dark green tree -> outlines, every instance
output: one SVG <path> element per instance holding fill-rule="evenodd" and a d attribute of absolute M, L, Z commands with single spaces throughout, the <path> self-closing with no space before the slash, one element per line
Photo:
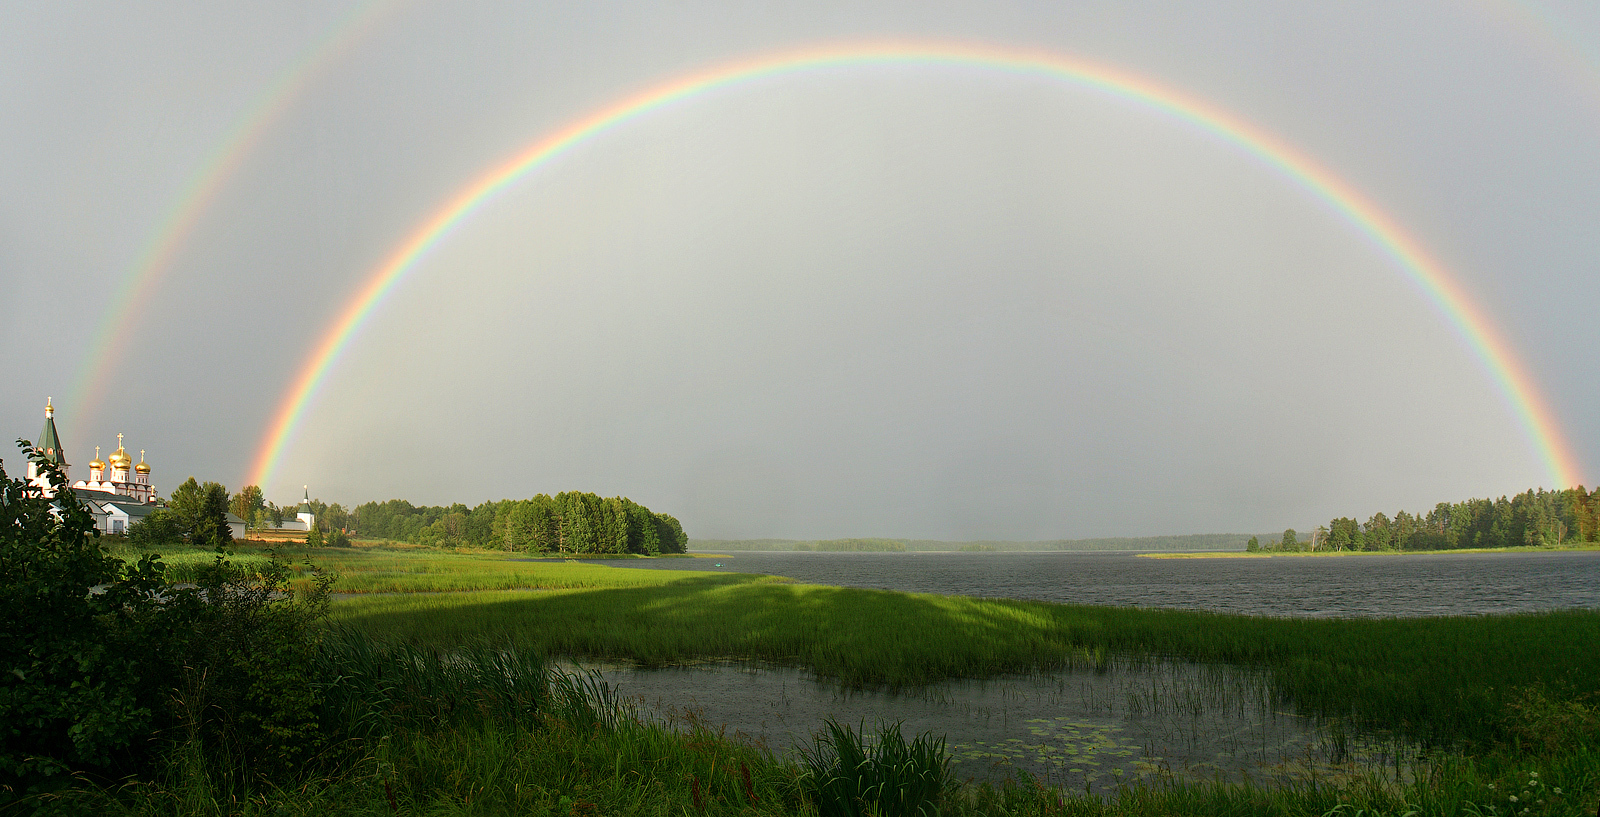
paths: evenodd
<path fill-rule="evenodd" d="M 318 524 L 324 531 L 345 530 L 350 526 L 351 521 L 349 512 L 338 503 L 332 503 L 324 509 L 317 519 Z"/>
<path fill-rule="evenodd" d="M 1387 550 L 1392 549 L 1392 533 L 1390 521 L 1386 515 L 1380 511 L 1372 516 L 1364 526 L 1365 550 Z"/>
<path fill-rule="evenodd" d="M 262 491 L 258 486 L 250 485 L 243 488 L 233 497 L 230 503 L 230 511 L 253 526 L 265 505 Z"/>
<path fill-rule="evenodd" d="M 194 477 L 190 478 L 174 490 L 168 504 L 168 511 L 188 542 L 207 547 L 225 547 L 232 543 L 232 535 L 226 517 L 229 505 L 229 496 L 224 486 L 214 482 L 198 483 Z"/>
<path fill-rule="evenodd" d="M 1356 537 L 1359 533 L 1359 528 L 1355 520 L 1341 517 L 1332 521 L 1329 525 L 1328 547 L 1336 551 L 1343 551 L 1357 549 L 1355 541 Z"/>

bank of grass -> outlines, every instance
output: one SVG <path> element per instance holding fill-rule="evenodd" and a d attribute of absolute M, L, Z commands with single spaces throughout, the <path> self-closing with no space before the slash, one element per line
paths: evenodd
<path fill-rule="evenodd" d="M 401 733 L 348 771 L 261 790 L 237 790 L 207 778 L 126 786 L 121 790 L 79 793 L 68 802 L 85 813 L 155 817 L 372 815 L 599 817 L 603 815 L 814 815 L 832 817 L 852 812 L 822 812 L 806 793 L 802 769 L 791 760 L 738 743 L 703 727 L 684 733 L 635 721 L 600 730 L 573 729 L 557 721 L 540 728 L 487 725 Z M 1363 817 L 1515 815 L 1577 817 L 1594 813 L 1598 757 L 1586 750 L 1561 757 L 1494 758 L 1487 760 L 1446 759 L 1420 767 L 1413 783 L 1397 784 L 1377 774 L 1335 781 L 1302 781 L 1269 786 L 1211 781 L 1166 783 L 1125 789 L 1104 798 L 1044 787 L 1025 779 L 1001 785 L 969 784 L 948 787 L 925 814 L 982 817 Z M 912 817 L 909 813 L 883 809 L 853 813 Z"/>
<path fill-rule="evenodd" d="M 611 815 L 786 815 L 910 817 L 917 815 L 1139 817 L 1190 815 L 1373 817 L 1380 815 L 1579 815 L 1593 812 L 1600 765 L 1593 740 L 1489 751 L 1472 757 L 1446 753 L 1417 761 L 1400 775 L 1372 769 L 1271 785 L 1172 779 L 1120 789 L 1105 798 L 1048 788 L 1025 776 L 998 786 L 949 780 L 935 740 L 907 744 L 895 730 L 877 732 L 890 751 L 872 748 L 846 726 L 817 724 L 821 739 L 807 755 L 783 757 L 728 737 L 712 725 L 692 720 L 671 724 L 642 720 L 600 682 L 553 672 L 530 654 L 456 645 L 447 652 L 416 645 L 386 645 L 337 626 L 323 638 L 314 675 L 319 692 L 318 723 L 327 740 L 297 774 L 268 781 L 230 760 L 226 744 L 176 743 L 161 773 L 141 779 L 93 782 L 12 802 L 6 813 L 128 815 L 546 815 L 568 817 Z"/>
<path fill-rule="evenodd" d="M 1265 671 L 1273 690 L 1305 713 L 1387 728 L 1427 741 L 1490 741 L 1505 734 L 1505 710 L 1514 697 L 1535 686 L 1562 696 L 1600 694 L 1600 610 L 1503 616 L 1362 620 L 1261 618 L 1185 611 L 1063 605 L 801 585 L 773 577 L 627 568 L 621 563 L 520 561 L 495 551 L 453 552 L 407 546 L 367 546 L 310 551 L 318 566 L 339 574 L 336 591 L 358 594 L 335 603 L 334 616 L 378 638 L 447 648 L 464 643 L 498 643 L 550 655 L 631 660 L 650 665 L 717 659 L 764 661 L 804 667 L 850 686 L 912 687 L 955 677 L 981 677 L 1153 657 L 1228 664 Z M 217 555 L 202 549 L 176 549 L 163 555 L 174 581 Z M 266 560 L 266 550 L 244 545 L 230 557 L 241 564 Z"/>
<path fill-rule="evenodd" d="M 1243 551 L 1224 551 L 1177 553 L 1141 553 L 1136 555 L 1141 558 L 1161 559 L 1268 558 L 1376 556 L 1418 556 L 1460 554 L 1526 553 L 1541 552 L 1594 551 L 1600 550 L 1600 543 L 1582 543 L 1575 545 L 1554 547 L 1534 546 L 1489 548 L 1469 548 L 1434 550 L 1423 550 L 1333 551 L 1329 550 L 1284 552 L 1274 551 L 1247 552 Z"/>
<path fill-rule="evenodd" d="M 519 582 L 544 582 L 548 593 L 488 592 L 357 596 L 333 605 L 348 645 L 362 632 L 379 648 L 347 651 L 338 679 L 378 674 L 359 667 L 401 656 L 384 688 L 407 696 L 387 709 L 370 705 L 371 685 L 337 697 L 321 722 L 345 726 L 344 762 L 308 767 L 294 780 L 263 786 L 212 767 L 203 747 L 187 747 L 161 779 L 87 786 L 54 802 L 65 809 L 108 814 L 551 814 L 817 814 L 799 765 L 692 723 L 686 732 L 585 706 L 499 705 L 453 674 L 462 654 L 496 669 L 534 655 L 592 656 L 664 663 L 711 658 L 770 661 L 806 667 L 849 684 L 911 686 L 946 678 L 1114 664 L 1124 656 L 1229 663 L 1264 671 L 1276 691 L 1303 711 L 1401 731 L 1437 746 L 1400 780 L 1376 770 L 1270 785 L 1178 780 L 1129 788 L 1103 799 L 1038 786 L 1027 778 L 1005 786 L 967 785 L 941 794 L 938 813 L 957 815 L 1382 815 L 1593 814 L 1600 769 L 1596 748 L 1600 611 L 1435 619 L 1301 620 L 977 599 L 799 585 L 765 577 L 505 561 L 492 555 L 373 548 L 314 554 L 352 578 L 363 574 L 404 587 L 527 567 Z M 517 672 L 475 672 L 496 688 Z"/>
<path fill-rule="evenodd" d="M 355 564 L 336 558 L 324 559 L 318 554 L 318 567 L 326 566 L 341 575 L 335 590 L 341 593 L 430 593 L 469 591 L 578 589 L 652 587 L 671 582 L 675 572 L 618 567 L 602 563 L 584 562 L 565 563 L 514 561 L 501 557 L 408 558 L 367 559 Z"/>
<path fill-rule="evenodd" d="M 638 587 L 653 586 L 673 580 L 669 572 L 619 567 L 638 557 L 629 555 L 577 560 L 554 559 L 533 561 L 529 555 L 479 550 L 450 551 L 395 543 L 363 543 L 347 548 L 277 547 L 246 542 L 235 545 L 227 558 L 242 566 L 265 564 L 272 553 L 290 561 L 298 587 L 310 584 L 311 567 L 338 575 L 336 593 L 432 593 L 470 591 Z M 169 581 L 192 581 L 200 567 L 217 559 L 215 550 L 178 545 L 160 550 Z M 139 554 L 125 547 L 111 549 L 114 556 L 136 559 Z"/>
<path fill-rule="evenodd" d="M 1600 611 L 1586 610 L 1492 616 L 1360 620 L 1267 618 L 1185 611 L 1067 605 L 803 585 L 735 574 L 656 573 L 675 578 L 650 586 L 526 594 L 498 592 L 376 596 L 340 600 L 333 608 L 333 617 L 377 637 L 441 646 L 488 641 L 550 655 L 634 660 L 649 666 L 718 658 L 802 666 L 851 686 L 913 687 L 941 680 L 1108 664 L 1124 657 L 1165 658 L 1236 665 L 1266 672 L 1271 688 L 1303 713 L 1379 727 L 1431 742 L 1494 742 L 1506 737 L 1505 714 L 1512 699 L 1529 688 L 1547 689 L 1557 696 L 1594 695 L 1600 687 Z"/>

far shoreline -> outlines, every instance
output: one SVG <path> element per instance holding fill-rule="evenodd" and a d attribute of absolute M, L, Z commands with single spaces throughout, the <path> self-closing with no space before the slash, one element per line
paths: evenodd
<path fill-rule="evenodd" d="M 1139 558 L 1167 559 L 1198 559 L 1328 557 L 1367 556 L 1415 556 L 1463 554 L 1531 553 L 1546 552 L 1575 552 L 1600 550 L 1600 543 L 1585 543 L 1580 545 L 1551 547 L 1535 546 L 1399 551 L 1395 550 L 1361 551 L 1342 550 L 1338 551 L 1255 552 L 1239 551 L 1213 552 L 1149 552 L 1136 554 Z"/>

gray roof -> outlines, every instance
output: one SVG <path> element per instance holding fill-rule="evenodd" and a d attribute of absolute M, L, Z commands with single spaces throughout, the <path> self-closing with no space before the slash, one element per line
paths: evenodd
<path fill-rule="evenodd" d="M 156 505 L 142 502 L 130 498 L 126 501 L 116 500 L 94 500 L 103 506 L 114 506 L 132 519 L 141 519 L 160 509 Z"/>

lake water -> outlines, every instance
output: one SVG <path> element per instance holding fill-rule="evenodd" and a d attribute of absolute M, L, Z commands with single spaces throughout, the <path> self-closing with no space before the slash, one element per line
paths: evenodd
<path fill-rule="evenodd" d="M 1390 555 L 1240 559 L 1150 559 L 1130 553 L 886 553 L 743 552 L 705 558 L 629 562 L 628 567 L 739 572 L 786 576 L 805 583 L 1069 603 L 1174 608 L 1260 615 L 1308 617 L 1362 617 L 1460 615 L 1521 612 L 1566 608 L 1600 608 L 1600 551 Z"/>
<path fill-rule="evenodd" d="M 843 690 L 794 668 L 727 665 L 650 669 L 612 665 L 599 667 L 607 681 L 653 716 L 682 724 L 692 717 L 782 751 L 808 744 L 826 716 L 850 723 L 902 720 L 907 737 L 927 730 L 946 737 L 958 778 L 997 779 L 1021 769 L 1055 785 L 1107 793 L 1119 782 L 1173 776 L 1265 780 L 1308 775 L 1337 775 L 1355 761 L 1367 768 L 1394 768 L 1393 759 L 1412 751 L 1374 735 L 1354 735 L 1294 714 L 1291 705 L 1273 699 L 1258 676 L 1237 668 L 1122 661 L 1101 672 L 1089 670 L 938 684 L 912 694 Z M 1464 615 L 1600 607 L 1600 552 L 1571 552 L 1249 559 L 1148 559 L 1125 553 L 858 553 L 736 552 L 716 557 L 628 563 L 628 567 L 772 574 L 816 584 L 1071 603 L 1161 607 L 1276 616 L 1345 617 Z"/>
<path fill-rule="evenodd" d="M 845 690 L 793 668 L 718 664 L 660 669 L 590 664 L 624 699 L 636 703 L 642 713 L 682 728 L 696 721 L 780 752 L 808 747 L 827 716 L 870 732 L 877 723 L 900 722 L 907 740 L 926 731 L 945 738 L 957 779 L 1001 780 L 1023 770 L 1048 784 L 1107 793 L 1120 783 L 1176 777 L 1265 781 L 1297 777 L 1339 775 L 1357 761 L 1368 767 L 1389 767 L 1395 757 L 1414 750 L 1371 736 L 1350 736 L 1323 728 L 1272 698 L 1258 676 L 1237 668 L 1171 663 L 1142 663 L 1044 675 L 944 682 L 908 694 Z"/>

